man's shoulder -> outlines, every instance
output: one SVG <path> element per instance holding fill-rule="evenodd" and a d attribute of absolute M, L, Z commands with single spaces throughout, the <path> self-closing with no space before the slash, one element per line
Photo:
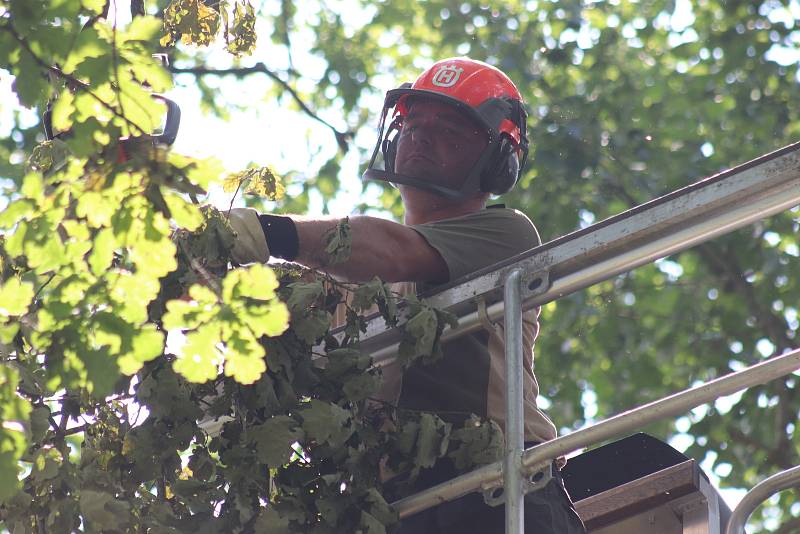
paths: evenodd
<path fill-rule="evenodd" d="M 527 224 L 532 226 L 533 224 L 528 216 L 524 213 L 516 209 L 510 208 L 502 204 L 497 205 L 492 205 L 485 208 L 466 215 L 465 217 L 469 217 L 484 220 L 509 220 Z"/>
<path fill-rule="evenodd" d="M 455 224 L 467 221 L 503 221 L 510 220 L 524 222 L 533 225 L 527 215 L 520 211 L 515 209 L 509 208 L 502 204 L 488 206 L 479 210 L 456 216 L 432 221 L 422 224 L 427 225 L 450 224 Z"/>
<path fill-rule="evenodd" d="M 540 244 L 538 233 L 529 218 L 517 210 L 503 208 L 489 208 L 456 217 L 412 226 L 432 247 L 438 251 L 447 265 L 451 281 L 475 271 L 501 261 L 535 247 Z"/>
<path fill-rule="evenodd" d="M 467 229 L 486 231 L 494 233 L 498 232 L 511 235 L 526 242 L 530 247 L 542 244 L 537 228 L 527 215 L 516 209 L 508 208 L 503 205 L 496 205 L 456 217 L 430 222 L 425 225 L 436 227 L 460 227 Z"/>

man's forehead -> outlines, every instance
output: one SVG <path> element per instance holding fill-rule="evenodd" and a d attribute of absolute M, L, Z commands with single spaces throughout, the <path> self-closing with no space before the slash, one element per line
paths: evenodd
<path fill-rule="evenodd" d="M 431 99 L 421 98 L 409 98 L 406 105 L 409 110 L 408 114 L 408 118 L 429 115 L 434 115 L 438 118 L 454 121 L 462 122 L 471 125 L 475 124 L 475 120 L 465 114 L 463 110 L 452 104 Z"/>

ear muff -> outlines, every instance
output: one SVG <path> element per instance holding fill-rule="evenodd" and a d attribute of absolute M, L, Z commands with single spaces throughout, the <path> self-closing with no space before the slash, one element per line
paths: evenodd
<path fill-rule="evenodd" d="M 511 190 L 514 186 L 519 176 L 520 164 L 515 144 L 509 136 L 502 134 L 494 155 L 490 158 L 481 174 L 480 187 L 482 192 L 487 192 L 498 195 L 503 194 Z"/>

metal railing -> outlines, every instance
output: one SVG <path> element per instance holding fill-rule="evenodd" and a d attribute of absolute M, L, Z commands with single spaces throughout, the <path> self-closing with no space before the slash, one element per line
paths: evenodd
<path fill-rule="evenodd" d="M 739 503 L 734 510 L 728 522 L 726 534 L 745 534 L 744 528 L 748 518 L 758 506 L 775 494 L 786 489 L 794 487 L 800 487 L 800 465 L 778 473 L 764 480 L 752 488 Z"/>
<path fill-rule="evenodd" d="M 438 289 L 435 294 L 422 294 L 432 306 L 450 311 L 459 317 L 458 327 L 443 332 L 443 341 L 481 330 L 484 326 L 479 309 L 485 305 L 489 320 L 497 320 L 503 315 L 502 290 L 508 273 L 515 269 L 523 271 L 522 288 L 523 309 L 528 310 L 656 260 L 732 231 L 800 204 L 800 142 L 685 187 L 583 229 L 556 239 L 504 261 L 456 280 Z M 376 315 L 368 319 L 365 333 L 361 338 L 361 348 L 372 355 L 377 364 L 381 364 L 394 357 L 401 334 L 399 329 L 386 330 L 384 322 Z"/>
<path fill-rule="evenodd" d="M 443 332 L 443 342 L 482 329 L 486 321 L 505 317 L 507 390 L 506 447 L 504 461 L 491 464 L 393 503 L 401 519 L 471 492 L 503 486 L 506 505 L 506 534 L 522 534 L 524 509 L 521 504 L 527 477 L 558 457 L 636 429 L 648 423 L 675 416 L 714 399 L 800 370 L 800 348 L 753 366 L 618 415 L 594 425 L 523 451 L 522 422 L 522 378 L 521 314 L 527 310 L 775 214 L 800 204 L 800 142 L 789 146 L 656 199 L 574 233 L 565 236 L 449 284 L 434 294 L 424 295 L 432 305 L 455 313 L 460 319 L 457 327 Z M 397 329 L 387 330 L 376 315 L 370 318 L 360 346 L 381 366 L 395 356 L 401 331 Z"/>

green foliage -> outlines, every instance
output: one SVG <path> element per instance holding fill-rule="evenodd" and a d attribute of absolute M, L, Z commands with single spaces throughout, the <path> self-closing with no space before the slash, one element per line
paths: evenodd
<path fill-rule="evenodd" d="M 381 386 L 381 372 L 356 348 L 365 313 L 376 303 L 389 326 L 397 325 L 399 298 L 378 278 L 363 286 L 345 286 L 319 273 L 256 265 L 230 270 L 228 261 L 234 238 L 225 213 L 197 205 L 195 198 L 217 182 L 220 171 L 213 162 L 193 160 L 154 146 L 148 134 L 158 126 L 160 109 L 150 92 L 166 89 L 170 79 L 153 58 L 161 21 L 140 15 L 124 28 L 104 20 L 101 3 L 66 1 L 55 6 L 42 2 L 3 4 L 1 66 L 15 74 L 17 94 L 25 104 L 42 106 L 51 99 L 53 130 L 66 136 L 25 147 L 31 153 L 0 217 L 0 424 L 0 524 L 14 532 L 386 532 L 398 519 L 380 492 L 381 464 L 414 474 L 447 453 L 453 427 L 432 414 L 404 413 L 372 399 Z M 228 50 L 237 56 L 255 46 L 254 11 L 250 3 L 236 2 L 230 22 L 226 7 L 174 1 L 164 12 L 165 43 L 208 44 L 215 36 L 221 9 Z M 282 182 L 268 166 L 229 175 L 222 186 L 275 200 L 283 194 Z M 419 358 L 438 351 L 439 324 L 416 320 L 405 334 Z M 325 246 L 331 263 L 345 261 L 350 253 L 350 226 L 346 218 L 329 232 Z M 331 334 L 331 316 L 338 304 L 347 307 L 346 335 L 339 340 Z M 458 448 L 465 470 L 479 454 L 465 454 Z M 416 299 L 412 308 L 437 313 Z M 54 82 L 41 84 L 38 76 L 45 71 Z M 84 29 L 71 21 L 93 17 Z M 118 160 L 121 143 L 130 158 Z M 345 302 L 349 291 L 355 295 L 352 306 Z"/>
<path fill-rule="evenodd" d="M 405 326 L 404 336 L 400 344 L 398 356 L 404 364 L 408 365 L 416 359 L 421 358 L 423 362 L 430 363 L 443 356 L 440 345 L 440 337 L 445 326 L 457 327 L 457 318 L 450 313 L 431 307 L 424 302 L 411 299 L 409 310 L 409 318 Z"/>
<path fill-rule="evenodd" d="M 124 135 L 144 135 L 160 120 L 148 92 L 167 89 L 170 79 L 150 54 L 158 45 L 162 20 L 139 16 L 126 28 L 103 19 L 103 0 L 0 0 L 0 68 L 10 70 L 20 102 L 40 108 L 52 97 L 55 130 L 73 129 L 66 142 L 37 145 L 40 128 L 15 110 L 10 135 L 0 140 L 0 175 L 14 182 L 0 217 L 0 400 L 0 477 L 9 481 L 23 464 L 22 493 L 4 484 L 0 516 L 11 531 L 71 532 L 83 528 L 234 531 L 244 524 L 260 532 L 378 532 L 393 519 L 376 491 L 376 467 L 386 452 L 388 467 L 411 471 L 444 449 L 462 468 L 496 458 L 498 434 L 485 424 L 449 429 L 429 415 L 387 412 L 379 417 L 365 408 L 381 377 L 353 344 L 365 324 L 359 316 L 375 301 L 389 326 L 396 321 L 398 300 L 380 280 L 353 289 L 280 271 L 276 296 L 291 312 L 289 328 L 276 338 L 260 338 L 253 354 L 247 327 L 222 329 L 236 319 L 191 316 L 193 342 L 231 340 L 234 349 L 202 346 L 201 365 L 184 367 L 197 378 L 212 376 L 210 360 L 222 365 L 206 383 L 191 382 L 175 370 L 185 364 L 186 346 L 166 355 L 162 317 L 171 307 L 201 301 L 217 311 L 255 315 L 279 301 L 246 297 L 224 300 L 230 237 L 223 214 L 198 210 L 185 196 L 198 195 L 222 174 L 217 165 L 159 152 L 123 166 L 115 164 L 115 140 Z M 547 240 L 796 140 L 800 132 L 796 26 L 788 2 L 696 2 L 682 15 L 674 2 L 507 2 L 500 6 L 408 1 L 362 2 L 357 20 L 334 3 L 320 2 L 299 11 L 293 2 L 211 2 L 178 0 L 148 2 L 149 12 L 163 12 L 164 43 L 178 62 L 214 68 L 216 59 L 181 43 L 208 44 L 220 33 L 232 54 L 247 55 L 255 44 L 254 19 L 274 29 L 269 37 L 288 57 L 268 98 L 291 98 L 290 86 L 308 107 L 345 121 L 352 130 L 374 122 L 377 109 L 362 109 L 392 83 L 411 79 L 433 59 L 462 53 L 498 65 L 516 81 L 530 108 L 531 165 L 506 202 L 529 213 Z M 565 431 L 741 367 L 797 344 L 797 210 L 547 305 L 535 368 L 551 415 Z M 795 377 L 788 377 L 687 415 L 648 429 L 663 439 L 678 434 L 690 443 L 687 454 L 707 461 L 725 486 L 750 487 L 766 475 L 799 462 L 794 429 L 800 404 Z M 337 154 L 315 175 L 294 184 L 275 210 L 305 210 L 314 195 L 329 201 L 338 191 L 342 156 Z M 432 359 L 445 316 L 415 303 L 403 344 L 405 358 Z M 761 530 L 791 529 L 798 497 L 788 491 L 750 523 Z M 335 344 L 328 334 L 331 308 L 346 288 L 354 290 L 344 337 Z M 231 417 L 212 440 L 196 424 L 198 417 Z M 224 115 L 225 101 L 199 77 L 205 106 Z M 291 58 L 310 49 L 323 70 L 303 73 Z M 331 233 L 331 257 L 348 255 L 345 227 Z M 399 195 L 386 188 L 377 207 L 399 215 Z M 314 360 L 311 346 L 319 341 L 326 349 Z M 324 413 L 342 422 L 337 430 L 323 420 Z M 339 435 L 352 431 L 342 446 L 334 448 Z M 225 372 L 254 382 L 243 386 Z M 229 281 L 231 295 L 245 282 Z"/>
<path fill-rule="evenodd" d="M 327 265 L 332 265 L 344 262 L 350 257 L 351 252 L 350 241 L 351 243 L 349 219 L 346 217 L 338 222 L 336 226 L 329 231 L 324 237 L 325 247 L 325 252 L 327 255 Z"/>

